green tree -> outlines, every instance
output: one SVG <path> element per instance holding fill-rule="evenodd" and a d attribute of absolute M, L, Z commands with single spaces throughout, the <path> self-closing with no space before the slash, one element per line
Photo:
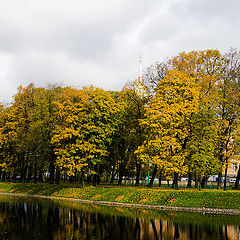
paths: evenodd
<path fill-rule="evenodd" d="M 136 175 L 136 185 L 139 185 L 141 170 L 141 163 L 137 159 L 134 153 L 137 148 L 143 143 L 144 137 L 144 131 L 140 123 L 140 122 L 144 115 L 145 111 L 145 107 L 148 101 L 148 96 L 143 94 L 139 94 L 137 81 L 135 81 L 125 85 L 125 86 L 120 93 L 119 99 L 119 103 L 122 110 L 119 119 L 118 130 L 115 135 L 114 141 L 112 146 L 115 151 L 116 160 L 114 166 L 118 165 L 119 180 L 117 184 L 121 184 L 124 175 L 129 175 L 132 177 Z"/>
<path fill-rule="evenodd" d="M 234 49 L 230 49 L 223 57 L 223 65 L 222 76 L 218 84 L 219 86 L 219 99 L 217 108 L 218 118 L 218 151 L 219 159 L 221 163 L 221 168 L 219 174 L 219 180 L 218 185 L 220 188 L 222 173 L 223 169 L 225 169 L 224 188 L 226 191 L 226 178 L 229 161 L 236 153 L 235 140 L 239 137 L 237 136 L 239 127 L 240 95 L 239 75 L 240 69 L 240 62 L 239 64 L 240 56 L 240 52 Z"/>

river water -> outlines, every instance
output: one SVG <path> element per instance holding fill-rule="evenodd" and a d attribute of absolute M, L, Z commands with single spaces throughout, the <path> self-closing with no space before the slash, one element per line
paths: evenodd
<path fill-rule="evenodd" d="M 113 240 L 118 239 L 122 240 L 149 239 L 163 239 L 167 240 L 174 239 L 184 240 L 195 239 L 214 239 L 235 240 L 240 239 L 240 216 L 217 215 L 207 214 L 185 213 L 165 211 L 123 208 L 94 205 L 80 204 L 75 202 L 33 198 L 22 198 L 16 197 L 0 196 L 0 239 L 34 240 L 37 239 L 43 240 L 50 239 L 106 239 Z"/>

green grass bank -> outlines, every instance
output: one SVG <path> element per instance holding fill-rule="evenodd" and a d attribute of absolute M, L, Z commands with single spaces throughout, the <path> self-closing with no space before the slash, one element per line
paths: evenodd
<path fill-rule="evenodd" d="M 104 186 L 80 188 L 75 185 L 63 184 L 64 185 L 46 184 L 20 183 L 0 183 L 0 193 L 12 193 L 21 194 L 38 195 L 78 199 L 100 201 L 104 201 L 126 203 L 136 204 L 155 205 L 178 207 L 216 208 L 219 209 L 233 209 L 240 210 L 240 191 L 207 190 L 176 190 L 168 189 L 164 190 L 155 188 L 153 189 L 149 188 L 123 187 L 116 187 Z"/>

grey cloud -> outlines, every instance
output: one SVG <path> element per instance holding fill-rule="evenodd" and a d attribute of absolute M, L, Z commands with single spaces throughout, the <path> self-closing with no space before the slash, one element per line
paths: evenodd
<path fill-rule="evenodd" d="M 131 3 L 120 4 L 121 9 L 113 8 L 114 2 L 120 1 L 102 1 L 103 5 L 97 6 L 100 9 L 95 9 L 94 5 L 87 7 L 88 12 L 83 12 L 84 8 L 81 6 L 83 1 L 75 1 L 71 1 L 50 1 L 56 3 L 49 5 L 49 1 L 39 1 L 42 3 L 35 6 L 29 1 L 24 1 L 29 3 L 30 7 L 28 9 L 26 3 L 22 6 L 18 5 L 19 11 L 16 10 L 11 13 L 16 15 L 15 17 L 4 12 L 4 3 L 0 5 L 1 20 L 0 29 L 0 49 L 15 51 L 18 49 L 22 50 L 31 46 L 42 50 L 53 51 L 63 51 L 71 54 L 74 53 L 85 56 L 94 56 L 93 52 L 97 55 L 111 47 L 112 36 L 116 32 L 124 31 L 129 25 L 133 21 L 143 15 L 147 8 L 147 1 L 137 2 L 139 1 L 131 1 Z M 90 1 L 93 5 L 97 1 Z M 136 11 L 132 11 L 136 5 Z M 63 4 L 58 6 L 59 2 Z M 104 2 L 108 3 L 104 6 Z M 65 6 L 66 11 L 63 10 Z"/>
<path fill-rule="evenodd" d="M 1 85 L 0 92 L 0 101 L 7 99 L 16 92 L 16 88 L 20 84 L 25 85 L 33 81 L 38 86 L 57 82 L 77 86 L 93 84 L 106 89 L 120 89 L 126 81 L 137 78 L 138 70 L 138 58 L 141 54 L 143 58 L 143 68 L 165 57 L 170 57 L 180 51 L 186 51 L 195 49 L 216 48 L 225 50 L 232 46 L 239 47 L 239 40 L 238 25 L 240 18 L 238 14 L 240 2 L 236 0 L 227 1 L 223 0 L 201 0 L 197 1 L 187 0 L 144 0 L 140 1 L 136 0 L 87 0 L 50 0 L 35 1 L 29 0 L 0 1 L 0 81 Z"/>

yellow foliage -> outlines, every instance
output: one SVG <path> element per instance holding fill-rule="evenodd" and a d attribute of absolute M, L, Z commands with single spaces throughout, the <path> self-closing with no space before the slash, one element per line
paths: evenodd
<path fill-rule="evenodd" d="M 147 162 L 149 161 L 157 165 L 168 173 L 178 172 L 182 173 L 186 172 L 187 169 L 184 163 L 186 155 L 184 147 L 185 142 L 190 133 L 191 123 L 192 116 L 198 111 L 199 101 L 199 87 L 196 83 L 194 78 L 190 77 L 188 74 L 175 70 L 169 72 L 163 80 L 158 84 L 158 90 L 146 111 L 146 117 L 141 123 L 150 131 L 148 131 L 151 138 L 146 141 L 136 152 L 141 160 Z"/>

